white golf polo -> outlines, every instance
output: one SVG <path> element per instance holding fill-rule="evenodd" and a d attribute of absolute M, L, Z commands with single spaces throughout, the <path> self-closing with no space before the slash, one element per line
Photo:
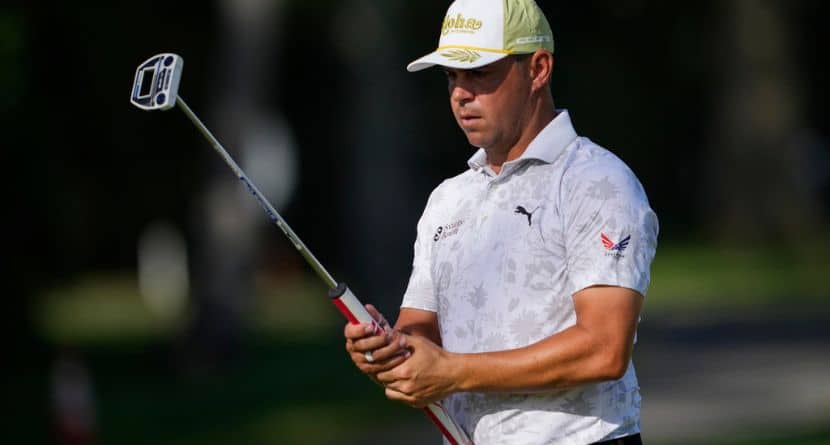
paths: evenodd
<path fill-rule="evenodd" d="M 572 294 L 591 285 L 614 285 L 633 289 L 645 295 L 650 279 L 649 266 L 656 249 L 658 221 L 636 176 L 618 157 L 575 132 L 567 111 L 562 111 L 535 139 L 520 158 L 504 164 L 499 175 L 486 166 L 484 150 L 479 150 L 469 161 L 470 169 L 438 186 L 429 199 L 419 224 L 412 275 L 401 307 L 437 312 L 444 349 L 454 352 L 467 353 L 513 349 L 537 342 L 575 324 Z M 588 444 L 607 437 L 619 437 L 639 432 L 640 394 L 632 363 L 621 380 L 588 385 L 573 390 L 539 394 L 503 394 L 457 393 L 448 398 L 444 404 L 477 445 L 497 443 L 524 444 Z"/>

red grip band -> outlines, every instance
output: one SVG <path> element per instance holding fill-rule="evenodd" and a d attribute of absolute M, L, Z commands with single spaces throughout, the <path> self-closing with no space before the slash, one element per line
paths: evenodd
<path fill-rule="evenodd" d="M 331 300 L 338 309 L 347 319 L 351 324 L 361 324 L 354 315 L 343 303 L 340 298 L 335 298 Z"/>

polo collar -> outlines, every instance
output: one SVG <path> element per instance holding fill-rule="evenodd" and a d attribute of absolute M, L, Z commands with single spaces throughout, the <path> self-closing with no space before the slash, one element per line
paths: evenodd
<path fill-rule="evenodd" d="M 517 164 L 530 159 L 538 160 L 548 164 L 553 163 L 559 156 L 577 137 L 567 109 L 557 110 L 557 116 L 541 130 L 517 159 L 504 163 L 501 171 L 511 170 L 510 165 Z M 489 172 L 486 156 L 486 152 L 480 147 L 468 161 L 468 165 L 472 170 Z"/>

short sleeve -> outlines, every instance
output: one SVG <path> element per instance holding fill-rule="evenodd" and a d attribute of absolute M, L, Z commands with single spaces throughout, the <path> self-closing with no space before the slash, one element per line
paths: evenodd
<path fill-rule="evenodd" d="M 434 210 L 434 192 L 426 206 L 417 226 L 417 236 L 414 245 L 412 272 L 402 302 L 401 307 L 437 312 L 438 304 L 433 285 L 431 261 L 433 243 L 434 229 L 429 221 L 434 220 L 431 216 Z"/>
<path fill-rule="evenodd" d="M 594 285 L 618 286 L 633 289 L 645 296 L 650 280 L 650 266 L 656 251 L 658 228 L 657 216 L 650 207 L 642 186 L 632 171 L 621 160 L 610 154 L 606 156 L 599 156 L 584 161 L 570 170 L 563 184 L 564 231 L 568 265 L 568 283 L 571 294 Z"/>

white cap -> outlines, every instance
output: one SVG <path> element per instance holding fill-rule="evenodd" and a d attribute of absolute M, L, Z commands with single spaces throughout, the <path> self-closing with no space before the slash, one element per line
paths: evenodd
<path fill-rule="evenodd" d="M 406 69 L 411 72 L 418 71 L 435 65 L 463 69 L 471 69 L 487 65 L 503 58 L 510 54 L 532 53 L 538 49 L 544 49 L 553 53 L 553 36 L 548 22 L 543 13 L 534 0 L 457 0 L 450 5 L 443 23 L 438 48 L 433 52 L 410 63 Z"/>

